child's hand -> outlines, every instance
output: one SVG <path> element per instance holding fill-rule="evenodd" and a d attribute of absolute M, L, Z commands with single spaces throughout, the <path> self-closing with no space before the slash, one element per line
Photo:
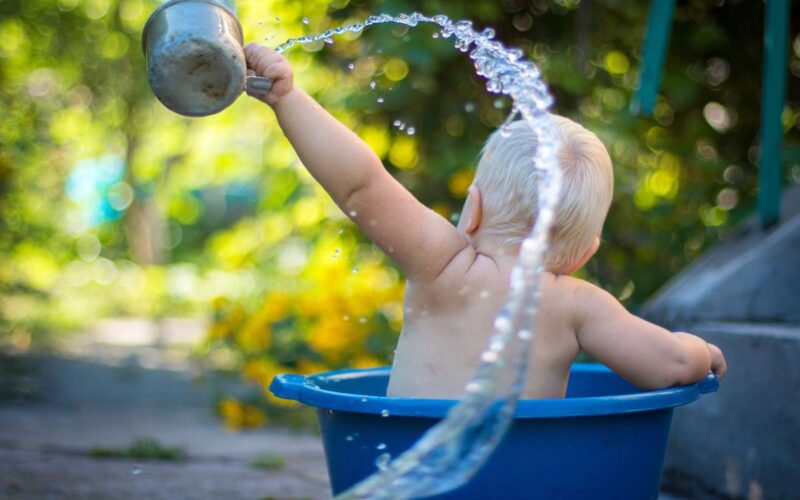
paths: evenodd
<path fill-rule="evenodd" d="M 244 52 L 247 65 L 247 75 L 252 76 L 257 76 L 271 79 L 273 83 L 269 92 L 265 94 L 247 93 L 251 96 L 264 102 L 273 107 L 293 89 L 293 75 L 291 67 L 286 58 L 272 50 L 254 43 L 250 43 L 245 47 Z"/>
<path fill-rule="evenodd" d="M 711 369 L 713 373 L 717 376 L 719 380 L 723 379 L 727 371 L 727 364 L 723 354 L 719 348 L 711 343 L 707 343 L 708 348 L 711 359 Z"/>

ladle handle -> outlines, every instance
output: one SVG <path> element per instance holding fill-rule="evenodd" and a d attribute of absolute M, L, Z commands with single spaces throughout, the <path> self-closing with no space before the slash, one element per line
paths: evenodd
<path fill-rule="evenodd" d="M 267 78 L 254 76 L 246 76 L 245 89 L 248 94 L 262 96 L 268 93 L 272 87 L 273 81 Z"/>

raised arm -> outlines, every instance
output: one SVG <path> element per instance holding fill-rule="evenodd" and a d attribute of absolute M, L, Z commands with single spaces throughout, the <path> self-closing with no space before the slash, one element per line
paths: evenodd
<path fill-rule="evenodd" d="M 267 95 L 254 96 L 270 105 L 276 113 L 279 124 L 304 165 L 315 179 L 323 186 L 337 204 L 404 272 L 410 280 L 433 281 L 457 253 L 467 247 L 468 242 L 448 221 L 420 203 L 386 171 L 381 161 L 365 142 L 331 115 L 303 90 L 293 85 L 290 65 L 284 57 L 271 50 L 251 43 L 245 49 L 246 60 L 252 73 L 272 79 L 273 87 Z"/>
<path fill-rule="evenodd" d="M 696 382 L 712 370 L 721 378 L 725 376 L 726 368 L 724 357 L 719 349 L 696 336 L 686 333 L 674 333 L 631 314 L 609 293 L 586 282 L 574 280 L 575 292 L 572 296 L 576 303 L 576 331 L 579 344 L 587 353 L 608 366 L 621 376 L 638 387 L 651 390 Z"/>

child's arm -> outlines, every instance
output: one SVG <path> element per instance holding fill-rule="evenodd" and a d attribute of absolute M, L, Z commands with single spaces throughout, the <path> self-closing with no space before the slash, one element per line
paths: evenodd
<path fill-rule="evenodd" d="M 613 296 L 601 289 L 581 280 L 575 280 L 576 332 L 581 348 L 636 386 L 646 389 L 659 389 L 672 386 L 693 383 L 701 379 L 712 369 L 721 380 L 727 369 L 724 357 L 719 349 L 696 336 L 686 333 L 674 333 L 635 316 L 628 312 Z"/>
<path fill-rule="evenodd" d="M 272 107 L 283 130 L 304 165 L 316 180 L 323 186 L 337 204 L 367 235 L 378 246 L 398 264 L 410 280 L 434 281 L 452 259 L 469 246 L 467 240 L 446 220 L 420 203 L 386 171 L 381 161 L 365 142 L 326 111 L 312 98 L 301 89 L 293 86 L 291 67 L 285 58 L 271 50 L 251 43 L 244 50 L 250 72 L 273 80 L 273 87 L 267 95 L 258 97 Z"/>

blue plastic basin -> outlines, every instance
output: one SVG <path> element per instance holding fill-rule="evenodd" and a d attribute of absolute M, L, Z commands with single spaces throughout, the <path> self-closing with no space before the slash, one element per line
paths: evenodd
<path fill-rule="evenodd" d="M 464 499 L 653 499 L 657 497 L 673 407 L 692 403 L 703 394 L 717 390 L 719 384 L 712 374 L 696 384 L 655 391 L 641 391 L 601 364 L 573 364 L 566 399 L 520 400 L 511 429 L 490 459 L 467 484 L 439 498 Z M 443 418 L 456 401 L 385 397 L 390 368 L 335 371 L 309 376 L 287 374 L 275 377 L 269 389 L 277 396 L 316 407 L 333 493 L 340 493 L 377 470 L 375 460 L 385 452 L 395 457 L 413 445 L 425 431 Z"/>

